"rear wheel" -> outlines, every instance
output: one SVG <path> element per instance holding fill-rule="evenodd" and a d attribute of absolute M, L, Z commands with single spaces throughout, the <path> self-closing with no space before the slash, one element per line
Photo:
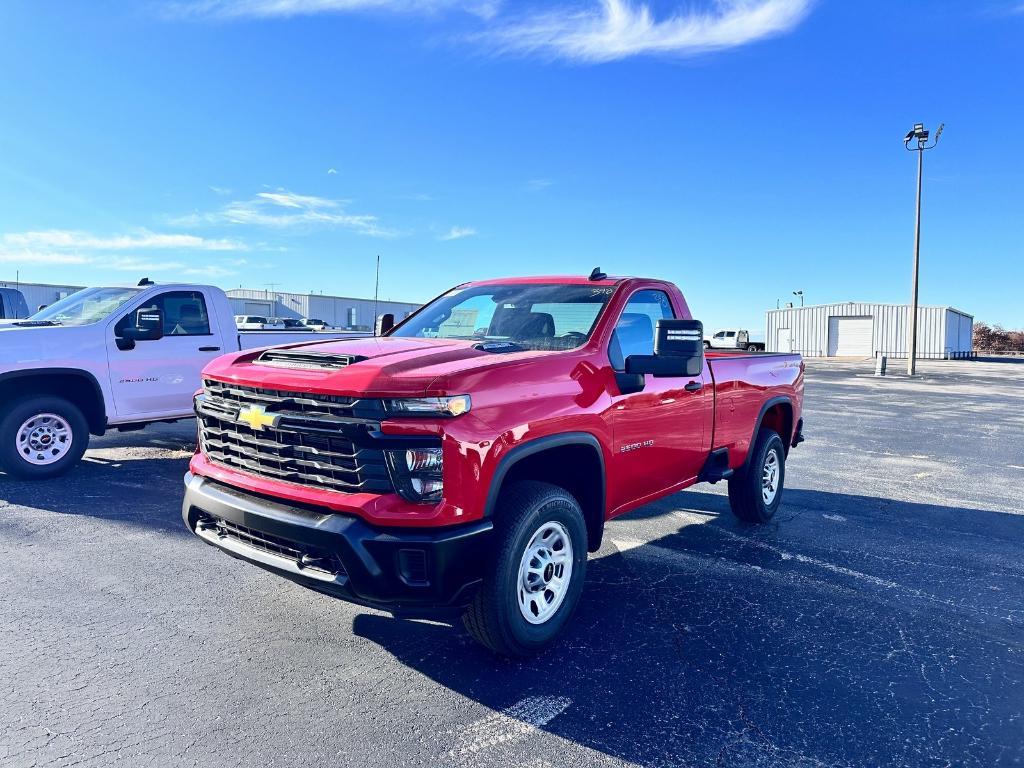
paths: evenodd
<path fill-rule="evenodd" d="M 507 656 L 528 657 L 542 650 L 554 641 L 571 618 L 582 591 L 587 561 L 587 541 L 584 519 L 577 500 L 560 487 L 533 481 L 518 483 L 503 492 L 497 513 L 495 555 L 477 594 L 463 616 L 464 625 L 476 640 L 496 653 Z"/>
<path fill-rule="evenodd" d="M 747 522 L 756 523 L 767 523 L 774 515 L 781 503 L 785 473 L 785 452 L 782 440 L 775 431 L 765 428 L 760 430 L 747 462 L 745 469 L 735 474 L 729 479 L 728 486 L 730 506 L 736 517 Z"/>
<path fill-rule="evenodd" d="M 758 351 L 758 347 L 756 345 L 752 344 L 747 346 L 747 351 L 754 352 Z"/>
<path fill-rule="evenodd" d="M 30 396 L 15 401 L 0 420 L 0 466 L 13 476 L 24 479 L 44 479 L 58 476 L 69 470 L 81 459 L 89 440 L 88 425 L 80 409 L 72 403 L 60 397 L 48 396 Z"/>

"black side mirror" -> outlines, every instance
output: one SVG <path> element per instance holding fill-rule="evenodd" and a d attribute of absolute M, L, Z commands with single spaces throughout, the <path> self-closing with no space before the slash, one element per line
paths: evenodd
<path fill-rule="evenodd" d="M 631 355 L 625 359 L 625 371 L 630 374 L 650 374 L 656 377 L 671 377 L 698 376 L 702 372 L 704 359 L 703 328 L 701 321 L 691 320 L 662 319 L 657 321 L 654 355 Z"/>
<path fill-rule="evenodd" d="M 395 325 L 395 319 L 393 314 L 389 313 L 385 313 L 378 317 L 376 323 L 375 336 L 382 336 L 389 332 Z"/>
<path fill-rule="evenodd" d="M 134 325 L 125 327 L 116 339 L 116 345 L 120 350 L 125 351 L 133 349 L 137 341 L 150 341 L 162 339 L 164 335 L 164 316 L 161 309 L 153 307 L 154 308 L 142 308 L 136 311 Z"/>

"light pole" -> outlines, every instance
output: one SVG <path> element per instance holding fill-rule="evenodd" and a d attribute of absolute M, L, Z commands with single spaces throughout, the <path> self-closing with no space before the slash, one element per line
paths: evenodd
<path fill-rule="evenodd" d="M 794 291 L 792 292 L 794 296 L 798 296 L 800 301 L 800 306 L 803 307 L 804 305 L 804 293 L 802 289 L 798 291 Z"/>
<path fill-rule="evenodd" d="M 908 376 L 915 376 L 916 370 L 917 329 L 918 301 L 920 233 L 921 215 L 922 184 L 923 152 L 936 146 L 945 125 L 940 123 L 932 143 L 928 145 L 929 133 L 921 123 L 917 123 L 912 130 L 907 133 L 904 139 L 905 150 L 918 152 L 916 208 L 912 288 L 908 336 L 908 361 L 907 370 Z M 916 139 L 916 146 L 910 146 Z"/>

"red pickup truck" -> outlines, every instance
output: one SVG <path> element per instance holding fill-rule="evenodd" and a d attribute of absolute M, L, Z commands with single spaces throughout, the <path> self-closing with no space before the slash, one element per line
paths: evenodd
<path fill-rule="evenodd" d="M 473 637 L 500 654 L 526 657 L 548 645 L 568 623 L 582 590 L 588 553 L 599 549 L 606 520 L 698 482 L 728 480 L 730 507 L 739 518 L 755 523 L 770 520 L 781 502 L 787 452 L 802 440 L 803 362 L 798 355 L 705 352 L 702 331 L 676 286 L 660 280 L 608 277 L 596 270 L 588 277 L 535 277 L 471 282 L 448 291 L 377 338 L 302 344 L 224 355 L 207 366 L 194 404 L 199 421 L 199 445 L 186 476 L 183 517 L 188 528 L 210 545 L 323 593 L 401 615 L 460 615 Z"/>

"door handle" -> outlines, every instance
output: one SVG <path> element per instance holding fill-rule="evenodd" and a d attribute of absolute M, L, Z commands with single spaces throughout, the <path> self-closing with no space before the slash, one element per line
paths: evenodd
<path fill-rule="evenodd" d="M 703 385 L 701 381 L 691 381 L 684 386 L 684 389 L 689 392 L 696 392 L 702 389 Z"/>
<path fill-rule="evenodd" d="M 203 352 L 207 352 L 220 351 L 220 346 L 205 346 L 198 348 L 198 351 Z"/>

